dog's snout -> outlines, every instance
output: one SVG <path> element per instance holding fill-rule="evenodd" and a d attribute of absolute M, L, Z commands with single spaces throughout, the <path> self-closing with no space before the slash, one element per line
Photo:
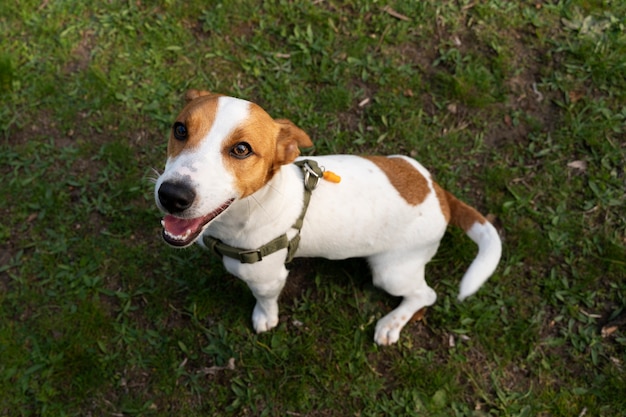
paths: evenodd
<path fill-rule="evenodd" d="M 163 182 L 159 188 L 158 193 L 159 203 L 170 213 L 179 213 L 187 209 L 193 204 L 196 194 L 190 186 L 179 182 Z"/>

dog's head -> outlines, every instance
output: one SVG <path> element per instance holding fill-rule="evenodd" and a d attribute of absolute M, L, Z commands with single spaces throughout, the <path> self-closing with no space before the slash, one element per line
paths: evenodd
<path fill-rule="evenodd" d="M 166 242 L 174 246 L 182 247 L 190 245 L 199 237 L 208 224 L 226 210 L 235 201 L 249 196 L 263 187 L 283 165 L 293 162 L 300 153 L 299 147 L 309 147 L 313 145 L 308 135 L 288 120 L 274 119 L 255 103 L 203 91 L 191 90 L 186 93 L 187 104 L 173 123 L 167 149 L 167 160 L 164 172 L 157 180 L 155 188 L 156 205 L 166 214 L 163 220 L 163 236 Z"/>

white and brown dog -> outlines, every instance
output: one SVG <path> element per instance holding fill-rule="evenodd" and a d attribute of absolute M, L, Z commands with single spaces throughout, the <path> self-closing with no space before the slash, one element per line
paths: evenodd
<path fill-rule="evenodd" d="M 194 90 L 187 92 L 187 103 L 173 125 L 168 144 L 166 166 L 155 187 L 156 204 L 166 214 L 162 222 L 165 242 L 177 247 L 184 247 L 196 242 L 221 254 L 226 269 L 246 282 L 257 300 L 252 317 L 254 329 L 258 332 L 270 330 L 278 324 L 278 298 L 289 274 L 284 263 L 292 257 L 323 257 L 331 259 L 366 257 L 371 267 L 374 284 L 395 296 L 404 297 L 399 306 L 377 322 L 374 339 L 380 345 L 395 344 L 403 327 L 417 311 L 436 302 L 436 293 L 425 282 L 425 266 L 434 255 L 449 223 L 461 227 L 478 246 L 479 252 L 461 281 L 459 299 L 463 299 L 476 292 L 495 270 L 501 255 L 501 241 L 495 228 L 476 210 L 461 202 L 434 182 L 426 169 L 414 160 L 403 156 L 373 157 L 334 155 L 299 158 L 299 147 L 313 147 L 307 134 L 287 120 L 275 120 L 257 105 L 243 100 Z M 331 174 L 321 178 L 324 169 Z"/>

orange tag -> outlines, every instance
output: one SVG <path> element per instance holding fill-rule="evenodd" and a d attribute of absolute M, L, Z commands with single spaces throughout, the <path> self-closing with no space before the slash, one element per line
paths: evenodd
<path fill-rule="evenodd" d="M 341 177 L 330 171 L 324 171 L 323 175 L 323 179 L 329 181 L 329 182 L 338 183 L 341 181 Z"/>

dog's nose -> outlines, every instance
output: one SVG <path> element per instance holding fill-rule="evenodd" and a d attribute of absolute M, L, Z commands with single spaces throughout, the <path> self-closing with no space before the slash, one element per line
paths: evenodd
<path fill-rule="evenodd" d="M 190 186 L 183 183 L 175 182 L 163 182 L 159 188 L 158 193 L 158 197 L 161 204 L 168 212 L 173 214 L 182 212 L 191 206 L 194 200 L 196 195 L 194 191 Z"/>

